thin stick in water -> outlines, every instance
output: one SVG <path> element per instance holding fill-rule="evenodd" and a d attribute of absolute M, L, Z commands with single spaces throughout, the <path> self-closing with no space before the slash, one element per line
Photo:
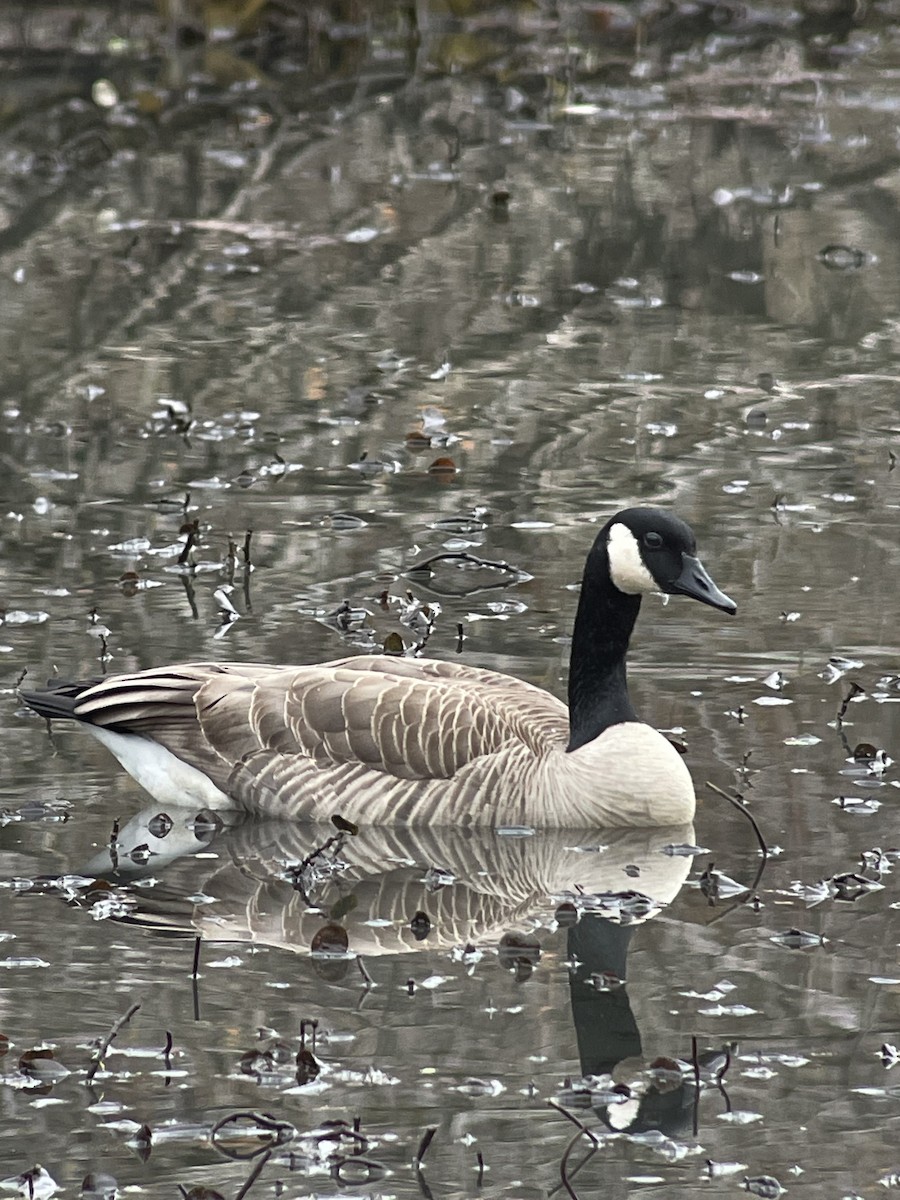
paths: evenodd
<path fill-rule="evenodd" d="M 437 1131 L 437 1126 L 428 1126 L 424 1132 L 413 1160 L 413 1165 L 417 1171 L 421 1170 L 425 1155 Z"/>
<path fill-rule="evenodd" d="M 753 815 L 745 805 L 710 781 L 706 781 L 706 787 L 732 804 L 750 823 L 756 836 L 764 861 L 767 861 L 769 852 L 758 824 Z"/>
<path fill-rule="evenodd" d="M 87 1082 L 91 1083 L 100 1067 L 107 1052 L 120 1031 L 133 1017 L 141 1007 L 140 1002 L 133 1004 L 124 1015 L 115 1022 L 101 1044 L 97 1048 L 87 1074 Z"/>

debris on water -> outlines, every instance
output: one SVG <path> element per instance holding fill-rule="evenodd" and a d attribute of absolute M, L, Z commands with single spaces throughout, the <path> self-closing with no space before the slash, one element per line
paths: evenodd
<path fill-rule="evenodd" d="M 607 993 L 615 991 L 621 988 L 625 985 L 625 980 L 621 978 L 612 971 L 593 972 L 590 977 L 590 985 L 598 992 L 603 993 Z"/>
<path fill-rule="evenodd" d="M 706 1178 L 711 1179 L 727 1177 L 739 1173 L 748 1169 L 747 1164 L 735 1161 L 724 1161 L 718 1162 L 711 1159 L 706 1159 Z"/>
<path fill-rule="evenodd" d="M 431 930 L 431 923 L 426 913 L 420 910 L 416 912 L 410 922 L 410 928 L 417 941 L 422 941 L 428 936 Z"/>
<path fill-rule="evenodd" d="M 852 797 L 838 796 L 831 802 L 843 810 L 853 814 L 866 815 L 874 814 L 881 806 L 881 802 L 871 797 Z"/>
<path fill-rule="evenodd" d="M 368 527 L 368 522 L 363 518 L 355 514 L 340 511 L 324 515 L 320 520 L 321 527 L 339 532 L 345 532 L 363 529 Z"/>
<path fill-rule="evenodd" d="M 433 461 L 428 468 L 429 475 L 442 481 L 449 481 L 457 474 L 458 468 L 454 460 L 447 456 L 441 456 Z"/>
<path fill-rule="evenodd" d="M 471 1077 L 456 1086 L 455 1090 L 464 1095 L 472 1097 L 496 1097 L 506 1091 L 505 1087 L 497 1078 L 487 1079 Z"/>
<path fill-rule="evenodd" d="M 900 1062 L 900 1055 L 896 1046 L 890 1043 L 884 1042 L 877 1054 L 886 1070 L 890 1070 Z"/>
<path fill-rule="evenodd" d="M 434 591 L 444 594 L 465 596 L 485 590 L 505 587 L 530 581 L 533 576 L 504 561 L 494 561 L 481 558 L 468 552 L 442 552 L 410 566 L 405 572 L 406 578 L 426 584 Z"/>
<path fill-rule="evenodd" d="M 730 899 L 743 894 L 749 890 L 747 886 L 729 877 L 720 871 L 716 870 L 713 863 L 710 863 L 693 885 L 698 887 L 712 905 L 723 899 Z"/>
<path fill-rule="evenodd" d="M 348 633 L 360 631 L 372 615 L 366 608 L 352 606 L 348 599 L 344 599 L 338 607 L 330 612 L 317 616 L 320 623 L 341 633 Z"/>
<path fill-rule="evenodd" d="M 670 843 L 661 848 L 661 853 L 674 857 L 693 857 L 701 854 L 710 853 L 709 848 L 701 845 L 686 843 Z"/>
<path fill-rule="evenodd" d="M 844 761 L 854 764 L 857 771 L 844 771 L 840 773 L 850 775 L 856 773 L 861 766 L 865 773 L 880 776 L 892 765 L 893 760 L 884 749 L 876 748 L 873 744 L 864 742 L 856 745 L 852 752 L 852 756 Z"/>
<path fill-rule="evenodd" d="M 808 886 L 800 881 L 792 881 L 788 890 L 802 899 L 809 909 L 832 897 L 832 892 L 827 880 L 823 879 L 814 884 Z"/>
<path fill-rule="evenodd" d="M 819 251 L 816 256 L 819 262 L 828 269 L 835 271 L 856 270 L 866 265 L 869 256 L 860 249 L 841 244 L 829 244 Z"/>
<path fill-rule="evenodd" d="M 17 1176 L 0 1181 L 0 1188 L 16 1190 L 29 1200 L 47 1200 L 59 1190 L 59 1185 L 41 1164 L 36 1164 L 31 1168 Z"/>
<path fill-rule="evenodd" d="M 777 1200 L 786 1190 L 775 1177 L 765 1175 L 756 1177 L 745 1177 L 742 1182 L 746 1191 L 765 1200 Z"/>
<path fill-rule="evenodd" d="M 829 940 L 822 935 L 802 930 L 796 928 L 791 928 L 781 933 L 773 935 L 768 939 L 772 942 L 789 949 L 806 949 L 815 946 L 824 946 Z"/>
<path fill-rule="evenodd" d="M 467 535 L 483 532 L 487 527 L 486 515 L 488 511 L 482 507 L 476 507 L 466 514 L 441 518 L 431 523 L 429 528 L 450 534 Z"/>
<path fill-rule="evenodd" d="M 725 1123 L 743 1126 L 755 1123 L 763 1119 L 763 1114 L 748 1110 L 732 1110 L 732 1111 L 717 1114 L 717 1119 Z"/>
<path fill-rule="evenodd" d="M 431 381 L 441 381 L 447 378 L 451 371 L 452 367 L 451 362 L 445 358 L 434 370 L 427 374 L 427 378 Z"/>
<path fill-rule="evenodd" d="M 103 1172 L 91 1172 L 84 1177 L 81 1186 L 81 1200 L 117 1200 L 119 1193 L 119 1185 L 113 1176 Z"/>
<path fill-rule="evenodd" d="M 555 912 L 555 919 L 558 925 L 562 928 L 570 928 L 577 924 L 579 916 L 577 907 L 572 903 L 567 901 L 558 905 Z"/>
<path fill-rule="evenodd" d="M 753 1008 L 742 1004 L 728 1005 L 717 1004 L 709 1007 L 698 1009 L 699 1015 L 717 1017 L 721 1016 L 736 1017 L 743 1017 L 757 1014 L 759 1010 Z"/>
<path fill-rule="evenodd" d="M 834 890 L 834 898 L 841 901 L 854 901 L 873 891 L 884 889 L 884 884 L 876 880 L 872 880 L 856 872 L 848 872 L 833 876 L 830 882 Z"/>
<path fill-rule="evenodd" d="M 431 867 L 426 870 L 425 876 L 422 880 L 428 892 L 434 893 L 445 887 L 453 885 L 456 881 L 456 877 L 450 872 L 441 868 L 435 867 Z"/>

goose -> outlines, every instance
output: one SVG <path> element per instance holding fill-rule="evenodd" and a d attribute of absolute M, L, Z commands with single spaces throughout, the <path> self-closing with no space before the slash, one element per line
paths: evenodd
<path fill-rule="evenodd" d="M 636 506 L 617 513 L 600 529 L 587 556 L 571 641 L 568 705 L 542 689 L 506 674 L 454 662 L 367 654 L 309 666 L 197 661 L 21 692 L 23 701 L 44 718 L 69 718 L 84 725 L 155 800 L 168 805 L 196 805 L 306 821 L 340 818 L 355 824 L 438 825 L 550 828 L 649 827 L 690 822 L 695 812 L 695 794 L 690 774 L 677 750 L 659 731 L 637 718 L 627 688 L 626 653 L 644 593 L 681 594 L 733 615 L 737 605 L 717 587 L 697 557 L 694 533 L 684 521 L 663 509 Z"/>

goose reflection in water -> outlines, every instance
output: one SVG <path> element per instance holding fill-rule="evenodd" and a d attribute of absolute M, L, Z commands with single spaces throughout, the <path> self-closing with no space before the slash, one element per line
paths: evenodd
<path fill-rule="evenodd" d="M 358 961 L 425 950 L 497 946 L 501 960 L 524 982 L 540 960 L 539 927 L 557 923 L 565 928 L 571 1004 L 583 1079 L 562 1099 L 566 1106 L 592 1108 L 609 1128 L 623 1133 L 656 1128 L 671 1135 L 687 1129 L 695 1089 L 674 1070 L 643 1062 L 641 1037 L 625 982 L 628 949 L 636 928 L 674 900 L 691 868 L 692 825 L 604 832 L 599 846 L 596 831 L 552 830 L 529 834 L 520 830 L 366 828 L 353 835 L 335 835 L 334 827 L 248 821 L 227 828 L 196 821 L 194 813 L 176 813 L 169 829 L 156 810 L 147 810 L 122 829 L 114 856 L 107 848 L 84 867 L 83 874 L 134 885 L 139 905 L 126 919 L 167 934 L 197 936 L 213 942 L 261 944 L 310 955 L 318 974 L 333 983 L 356 971 Z M 621 1085 L 637 1077 L 642 1083 L 632 1092 Z M 216 860 L 193 857 L 214 847 Z M 154 877 L 154 887 L 140 887 L 144 876 Z M 202 893 L 203 904 L 187 899 Z"/>

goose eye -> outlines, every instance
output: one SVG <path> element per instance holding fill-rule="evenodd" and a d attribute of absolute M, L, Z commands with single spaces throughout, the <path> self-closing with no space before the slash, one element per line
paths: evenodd
<path fill-rule="evenodd" d="M 663 539 L 661 535 L 654 531 L 650 531 L 644 534 L 643 540 L 645 547 L 652 550 L 661 548 L 663 544 Z"/>

